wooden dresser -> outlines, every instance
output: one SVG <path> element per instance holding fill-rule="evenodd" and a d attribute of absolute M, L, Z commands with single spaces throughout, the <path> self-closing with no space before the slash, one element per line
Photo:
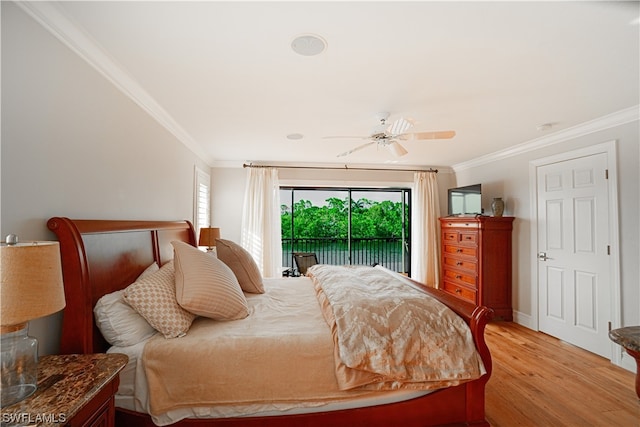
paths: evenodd
<path fill-rule="evenodd" d="M 512 246 L 511 239 L 514 217 L 480 217 L 450 217 L 440 218 L 441 226 L 441 241 L 442 279 L 441 288 L 461 299 L 494 309 L 495 319 L 512 320 Z"/>

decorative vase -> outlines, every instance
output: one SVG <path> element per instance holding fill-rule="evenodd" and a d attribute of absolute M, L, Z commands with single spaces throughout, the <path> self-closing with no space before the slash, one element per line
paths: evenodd
<path fill-rule="evenodd" d="M 494 197 L 491 205 L 494 217 L 501 217 L 503 216 L 504 208 L 504 202 L 501 197 L 496 197 L 495 199 Z"/>

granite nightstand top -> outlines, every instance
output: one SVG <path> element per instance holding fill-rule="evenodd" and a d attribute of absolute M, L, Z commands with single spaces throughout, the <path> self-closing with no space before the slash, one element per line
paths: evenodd
<path fill-rule="evenodd" d="M 626 327 L 612 330 L 609 332 L 609 336 L 612 341 L 620 345 L 626 349 L 638 352 L 640 352 L 640 326 L 634 326 L 632 327 Z"/>
<path fill-rule="evenodd" d="M 2 426 L 20 425 L 33 426 L 57 426 L 64 425 L 74 416 L 107 384 L 113 379 L 126 364 L 128 360 L 127 356 L 122 354 L 104 354 L 49 355 L 40 358 L 38 365 L 38 387 L 33 395 L 23 401 L 1 409 L 1 418 Z"/>

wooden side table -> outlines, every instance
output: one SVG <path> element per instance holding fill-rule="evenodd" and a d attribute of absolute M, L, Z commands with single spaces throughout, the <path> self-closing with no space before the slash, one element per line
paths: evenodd
<path fill-rule="evenodd" d="M 609 336 L 612 341 L 622 346 L 626 351 L 630 355 L 636 360 L 637 369 L 635 387 L 636 393 L 639 399 L 640 397 L 640 326 L 636 326 L 632 327 L 626 327 L 612 330 L 609 332 Z"/>
<path fill-rule="evenodd" d="M 78 354 L 74 355 L 51 355 L 40 358 L 38 365 L 38 387 L 35 393 L 27 399 L 2 409 L 0 419 L 2 426 L 23 425 L 44 427 L 51 426 L 113 427 L 115 423 L 115 414 L 114 397 L 119 384 L 119 372 L 127 364 L 128 356 L 121 354 Z"/>

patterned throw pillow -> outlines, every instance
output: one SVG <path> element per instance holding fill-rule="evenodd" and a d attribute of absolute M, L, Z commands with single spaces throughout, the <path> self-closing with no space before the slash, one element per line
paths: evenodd
<path fill-rule="evenodd" d="M 217 257 L 227 265 L 234 273 L 243 291 L 250 293 L 265 293 L 263 279 L 257 264 L 250 253 L 241 246 L 232 241 L 221 239 L 216 239 L 216 247 Z"/>
<path fill-rule="evenodd" d="M 146 319 L 148 323 L 167 338 L 174 338 L 184 336 L 187 332 L 196 316 L 179 306 L 176 299 L 174 262 L 168 262 L 156 272 L 139 280 L 125 289 L 124 300 L 130 305 L 142 316 Z"/>
<path fill-rule="evenodd" d="M 217 258 L 194 247 L 184 242 L 175 241 L 171 243 L 174 248 L 176 298 L 181 307 L 195 314 L 217 320 L 233 320 L 248 317 L 248 303 L 236 278 L 230 268 Z"/>

